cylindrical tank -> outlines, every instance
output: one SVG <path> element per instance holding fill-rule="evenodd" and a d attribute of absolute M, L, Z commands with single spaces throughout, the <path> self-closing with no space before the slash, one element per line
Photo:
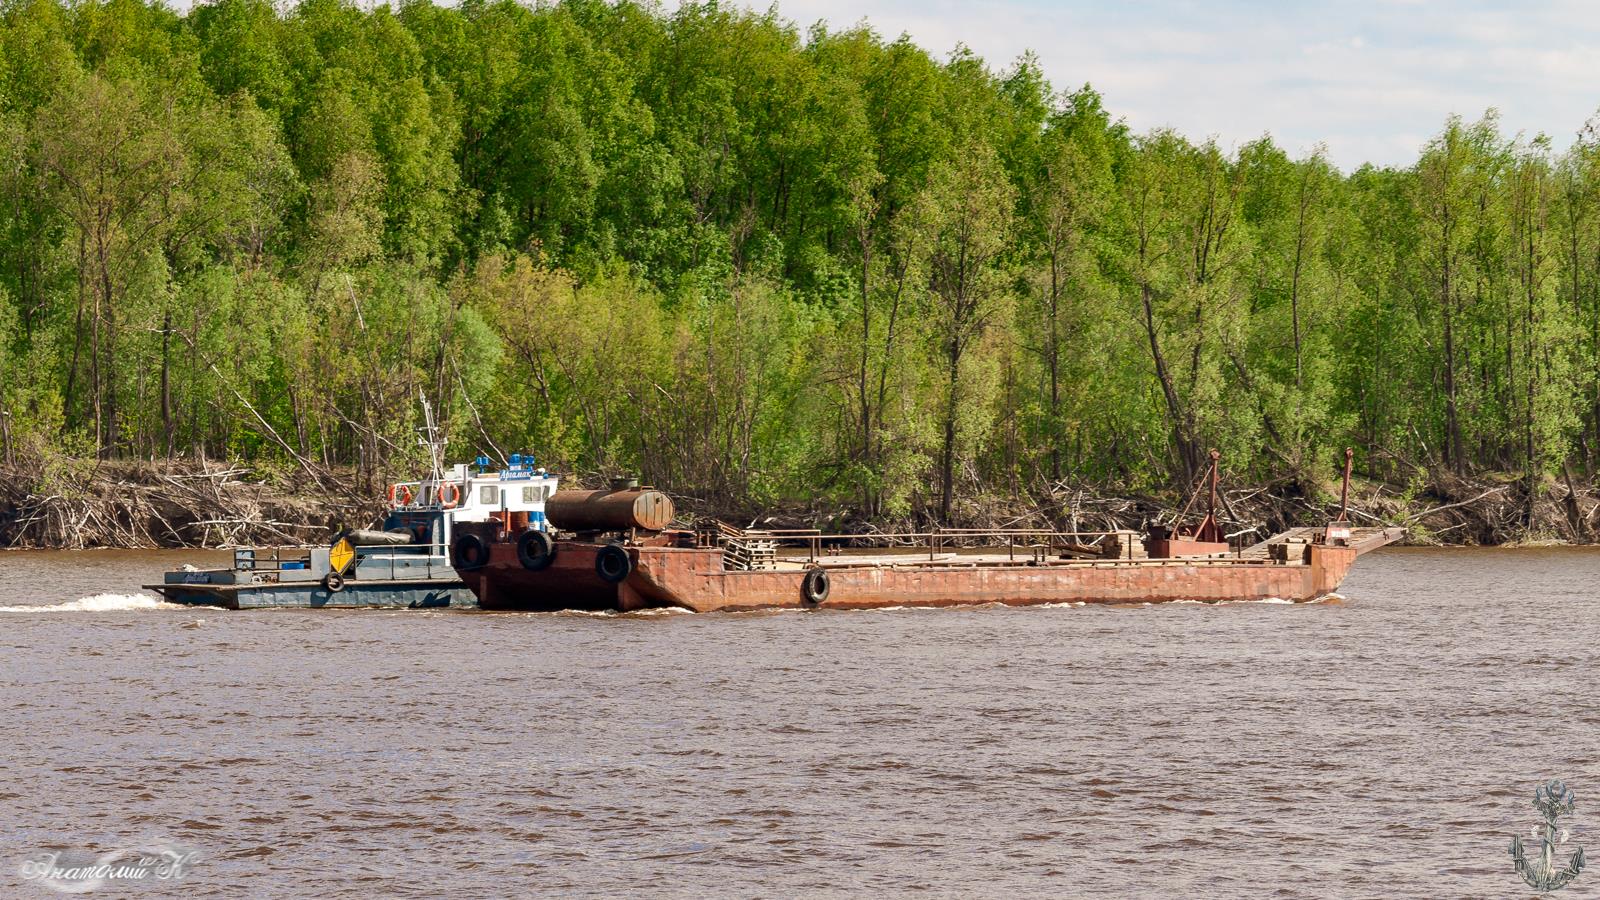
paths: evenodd
<path fill-rule="evenodd" d="M 670 498 L 659 490 L 634 488 L 626 490 L 557 491 L 545 503 L 546 518 L 553 526 L 568 531 L 607 531 L 635 529 L 658 531 L 666 528 L 675 516 L 674 506 Z"/>

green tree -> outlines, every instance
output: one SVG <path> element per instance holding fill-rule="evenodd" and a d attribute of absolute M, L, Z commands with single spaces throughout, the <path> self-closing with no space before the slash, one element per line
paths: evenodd
<path fill-rule="evenodd" d="M 968 352 L 994 318 L 1005 291 L 1005 280 L 1000 267 L 1012 223 L 1015 192 L 991 146 L 973 141 L 955 159 L 937 166 L 931 174 L 928 187 L 920 199 L 918 217 L 928 236 L 929 335 L 945 371 L 941 414 L 942 438 L 939 461 L 939 517 L 948 523 L 954 496 L 954 475 L 963 405 L 968 400 L 964 367 Z"/>

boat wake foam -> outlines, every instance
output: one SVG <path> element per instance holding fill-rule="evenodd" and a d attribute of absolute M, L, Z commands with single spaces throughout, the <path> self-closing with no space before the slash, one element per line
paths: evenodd
<path fill-rule="evenodd" d="M 146 594 L 127 594 L 103 593 L 51 605 L 0 606 L 0 613 L 90 612 L 165 610 L 176 610 L 189 608 L 179 604 L 172 604 Z"/>
<path fill-rule="evenodd" d="M 1236 600 L 1212 600 L 1184 599 L 1168 601 L 1158 605 L 1197 605 L 1220 606 L 1243 605 L 1295 605 L 1303 602 L 1290 599 L 1274 597 L 1267 598 Z M 1144 606 L 1152 606 L 1153 604 L 1145 603 Z"/>
<path fill-rule="evenodd" d="M 693 615 L 693 610 L 675 607 L 658 607 L 624 612 L 615 610 L 579 610 L 575 609 L 526 612 L 522 615 L 537 617 L 549 616 L 612 619 L 620 618 L 624 619 L 672 616 L 682 614 Z"/>

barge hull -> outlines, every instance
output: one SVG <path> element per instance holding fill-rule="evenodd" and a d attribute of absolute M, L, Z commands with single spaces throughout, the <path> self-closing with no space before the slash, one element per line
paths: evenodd
<path fill-rule="evenodd" d="M 607 611 L 620 609 L 618 586 L 604 581 L 596 575 L 595 566 L 599 545 L 563 542 L 548 568 L 532 572 L 520 564 L 513 546 L 502 544 L 491 545 L 489 564 L 479 569 L 457 569 L 476 598 L 479 607 L 486 610 L 526 610 L 549 611 L 562 610 Z M 650 605 L 670 605 L 664 602 Z"/>
<path fill-rule="evenodd" d="M 701 612 L 794 608 L 866 609 L 899 606 L 950 606 L 998 603 L 1017 606 L 1059 603 L 1137 604 L 1182 601 L 1313 601 L 1335 592 L 1358 556 L 1401 537 L 1399 529 L 1376 530 L 1352 545 L 1311 544 L 1293 561 L 1274 561 L 1266 557 L 1065 561 L 1029 564 L 957 559 L 940 563 L 889 564 L 827 559 L 813 566 L 827 572 L 828 590 L 821 602 L 810 602 L 805 594 L 806 567 L 727 571 L 721 549 L 654 546 L 628 546 L 632 569 L 620 584 L 606 583 L 594 571 L 601 544 L 562 541 L 549 567 L 535 571 L 521 566 L 512 545 L 492 545 L 487 566 L 461 574 L 484 609 L 639 609 L 670 606 Z"/>
<path fill-rule="evenodd" d="M 1201 560 L 1077 563 L 1036 566 L 844 566 L 827 568 L 831 588 L 821 607 L 845 609 L 865 609 L 907 605 L 936 607 L 995 603 L 1018 606 L 1058 603 L 1132 604 L 1183 601 L 1315 600 L 1334 592 L 1357 555 L 1351 548 L 1315 547 L 1307 564 L 1287 565 Z M 700 612 L 805 607 L 801 572 L 741 571 L 695 574 L 693 563 L 675 554 L 689 552 L 653 549 L 641 550 L 638 571 L 622 586 L 619 606 L 625 609 L 664 605 L 681 606 Z"/>

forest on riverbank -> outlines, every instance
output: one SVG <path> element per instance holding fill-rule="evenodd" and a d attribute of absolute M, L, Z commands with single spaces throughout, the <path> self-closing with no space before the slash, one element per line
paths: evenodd
<path fill-rule="evenodd" d="M 1339 171 L 1319 152 L 1291 154 L 1267 137 L 1234 147 L 1162 130 L 1133 133 L 1090 87 L 1051 85 L 1030 56 L 1000 64 L 856 27 L 835 31 L 712 3 L 665 7 L 583 0 L 376 6 L 313 0 L 279 10 L 264 0 L 219 0 L 182 13 L 143 0 L 3 0 L 0 4 L 0 456 L 14 494 L 72 494 L 96 461 L 233 460 L 315 490 L 342 473 L 363 489 L 419 468 L 420 397 L 437 409 L 455 458 L 532 451 L 550 468 L 585 475 L 632 471 L 712 511 L 823 504 L 863 521 L 971 522 L 985 503 L 1046 506 L 1072 491 L 1181 494 L 1219 448 L 1229 480 L 1315 501 L 1354 446 L 1358 473 L 1405 502 L 1453 503 L 1490 490 L 1505 536 L 1543 529 L 1536 507 L 1557 504 L 1600 469 L 1600 134 L 1590 125 L 1561 153 L 1545 137 L 1502 134 L 1495 116 L 1446 120 L 1412 165 Z"/>

